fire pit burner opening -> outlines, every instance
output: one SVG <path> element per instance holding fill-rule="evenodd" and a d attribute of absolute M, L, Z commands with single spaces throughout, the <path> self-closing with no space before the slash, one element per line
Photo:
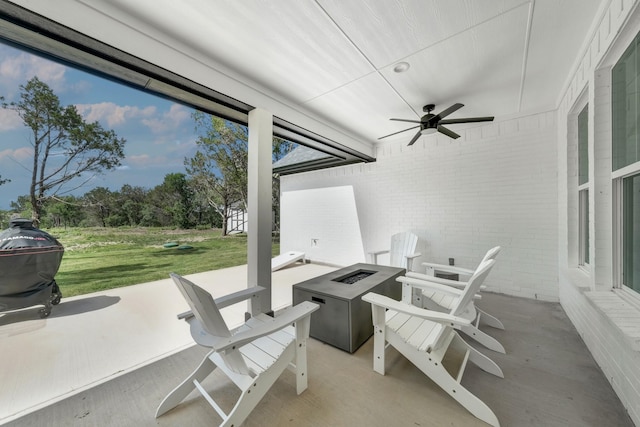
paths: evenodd
<path fill-rule="evenodd" d="M 376 273 L 376 271 L 364 270 L 363 269 L 351 272 L 346 275 L 333 279 L 333 281 L 347 284 L 351 285 Z"/>

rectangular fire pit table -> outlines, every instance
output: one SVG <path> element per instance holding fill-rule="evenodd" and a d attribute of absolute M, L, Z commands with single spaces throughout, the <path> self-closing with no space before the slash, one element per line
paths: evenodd
<path fill-rule="evenodd" d="M 373 333 L 371 305 L 361 300 L 362 295 L 368 292 L 375 292 L 400 301 L 401 295 L 401 284 L 394 279 L 405 274 L 405 269 L 378 265 L 360 263 L 293 285 L 293 305 L 305 301 L 317 302 L 321 306 L 311 317 L 310 336 L 324 342 L 351 353 L 355 352 Z"/>

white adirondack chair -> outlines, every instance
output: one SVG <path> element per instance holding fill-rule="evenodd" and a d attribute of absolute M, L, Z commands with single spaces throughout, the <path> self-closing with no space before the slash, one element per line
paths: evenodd
<path fill-rule="evenodd" d="M 490 359 L 467 344 L 457 333 L 455 327 L 462 327 L 472 324 L 469 320 L 458 315 L 458 308 L 452 314 L 427 310 L 374 293 L 368 293 L 361 298 L 372 305 L 374 332 L 373 369 L 379 373 L 385 375 L 385 351 L 387 343 L 395 348 L 434 382 L 476 417 L 494 426 L 500 426 L 497 417 L 487 405 L 460 384 L 467 362 L 471 361 L 483 370 L 499 377 L 503 378 L 502 370 Z M 481 269 L 474 276 L 480 278 L 487 275 L 494 261 L 492 260 L 483 264 Z M 464 306 L 465 301 L 473 298 L 473 294 L 466 288 L 466 295 L 460 299 L 460 307 Z M 442 366 L 445 358 L 449 361 L 459 361 L 459 366 Z"/>
<path fill-rule="evenodd" d="M 418 294 L 423 293 L 422 304 L 413 304 L 434 310 L 429 302 L 438 302 L 435 311 L 441 311 L 465 318 L 471 322 L 469 325 L 455 326 L 458 330 L 495 352 L 506 353 L 502 344 L 494 338 L 478 328 L 481 316 L 474 303 L 474 299 L 488 273 L 496 261 L 492 259 L 482 261 L 467 283 L 437 278 L 425 275 L 412 273 L 397 279 L 403 283 L 402 298 L 403 302 L 410 304 L 414 303 L 412 296 L 415 294 L 414 289 L 418 289 Z M 491 262 L 486 274 L 480 275 L 481 267 L 485 266 Z"/>
<path fill-rule="evenodd" d="M 286 310 L 274 318 L 264 314 L 252 317 L 243 325 L 233 331 L 229 330 L 219 311 L 222 308 L 253 297 L 266 289 L 259 287 L 249 288 L 214 300 L 208 292 L 181 276 L 171 273 L 172 278 L 189 304 L 192 311 L 178 315 L 190 324 L 191 335 L 196 343 L 212 349 L 197 368 L 177 387 L 167 395 L 157 409 L 156 418 L 177 406 L 192 390 L 197 389 L 224 421 L 219 426 L 240 426 L 285 369 L 290 366 L 296 374 L 297 394 L 302 393 L 307 387 L 307 375 L 306 342 L 309 336 L 310 314 L 320 307 L 312 302 L 304 302 Z M 218 367 L 242 391 L 239 399 L 229 413 L 225 413 L 200 383 Z"/>
<path fill-rule="evenodd" d="M 472 276 L 475 270 L 468 269 L 459 267 L 434 263 L 424 262 L 421 264 L 427 268 L 427 276 L 414 272 L 408 272 L 407 276 L 430 281 L 459 288 L 466 286 L 467 281 L 455 281 L 434 277 L 435 271 L 454 273 L 464 276 Z M 450 310 L 454 299 L 453 297 L 446 293 L 438 292 L 434 290 L 423 290 L 417 302 L 414 295 L 414 304 L 433 310 Z M 484 324 L 495 328 L 504 330 L 504 326 L 500 320 L 476 306 L 475 308 L 478 313 L 477 323 L 481 319 Z M 501 250 L 499 245 L 488 250 L 481 262 L 496 258 Z M 481 290 L 486 287 L 480 286 Z"/>
<path fill-rule="evenodd" d="M 413 260 L 422 254 L 415 252 L 417 244 L 418 238 L 414 233 L 408 232 L 403 232 L 392 235 L 390 249 L 371 252 L 370 253 L 373 264 L 378 264 L 378 256 L 382 254 L 389 253 L 389 266 L 404 268 L 408 271 L 411 271 L 413 266 Z"/>

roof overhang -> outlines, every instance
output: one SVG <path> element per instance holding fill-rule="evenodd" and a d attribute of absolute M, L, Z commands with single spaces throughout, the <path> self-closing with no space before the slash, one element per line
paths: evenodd
<path fill-rule="evenodd" d="M 113 47 L 5 0 L 0 0 L 0 36 L 4 41 L 36 54 L 53 58 L 69 66 L 81 69 L 108 79 L 179 102 L 199 110 L 242 125 L 248 125 L 248 113 L 255 107 L 211 88 Z M 303 165 L 299 169 L 292 165 L 287 173 L 304 170 L 311 170 L 315 167 L 328 167 L 354 163 L 376 161 L 372 156 L 355 150 L 344 144 L 304 128 L 274 115 L 273 124 L 273 132 L 274 136 L 326 153 L 330 156 L 326 161 L 316 165 Z"/>

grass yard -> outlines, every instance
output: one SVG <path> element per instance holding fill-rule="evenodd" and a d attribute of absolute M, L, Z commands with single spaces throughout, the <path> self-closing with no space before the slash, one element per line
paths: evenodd
<path fill-rule="evenodd" d="M 56 280 L 62 291 L 63 297 L 67 297 L 168 278 L 169 273 L 173 271 L 180 274 L 189 274 L 246 264 L 247 239 L 245 234 L 222 237 L 220 230 L 213 229 L 199 230 L 182 230 L 151 228 L 58 228 L 45 230 L 56 237 L 65 248 L 65 253 Z M 168 248 L 163 245 L 171 242 L 180 245 Z M 189 245 L 191 249 L 178 249 L 182 245 Z M 274 248 L 274 253 L 279 253 L 277 244 Z"/>

